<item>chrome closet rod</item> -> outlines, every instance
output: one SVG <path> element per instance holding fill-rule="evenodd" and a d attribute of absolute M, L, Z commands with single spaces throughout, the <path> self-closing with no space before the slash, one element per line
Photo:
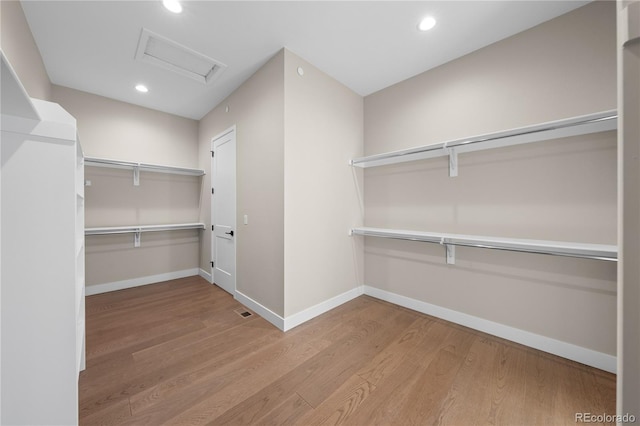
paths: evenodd
<path fill-rule="evenodd" d="M 461 140 L 437 143 L 419 147 L 399 151 L 377 154 L 352 160 L 351 164 L 355 165 L 372 161 L 378 161 L 396 157 L 402 157 L 408 155 L 430 152 L 442 149 L 451 148 L 515 137 L 579 126 L 617 119 L 617 112 L 613 110 L 588 115 L 582 118 L 561 120 L 545 124 L 529 126 L 519 129 L 515 129 Z"/>
<path fill-rule="evenodd" d="M 86 228 L 85 231 L 85 235 L 100 235 L 121 234 L 147 232 L 155 232 L 179 230 L 198 229 L 204 229 L 204 223 L 194 223 L 192 224 L 159 225 L 124 226 L 122 227 L 108 227 Z"/>
<path fill-rule="evenodd" d="M 557 256 L 579 258 L 598 260 L 612 261 L 617 262 L 617 257 L 611 257 L 587 255 L 576 253 L 558 252 L 560 251 L 537 249 L 531 249 L 516 247 L 508 247 L 496 245 L 479 243 L 473 243 L 450 241 L 446 240 L 447 237 L 442 238 L 434 237 L 418 237 L 391 235 L 382 234 L 374 231 L 353 231 L 357 235 L 374 237 L 408 241 L 433 243 L 443 245 L 448 245 L 490 249 L 507 251 L 520 252 Z"/>
<path fill-rule="evenodd" d="M 407 149 L 399 152 L 391 152 L 387 153 L 377 154 L 352 160 L 353 165 L 364 162 L 382 160 L 390 158 L 406 156 L 408 155 L 424 153 L 432 151 L 436 151 L 445 148 L 445 143 L 436 143 L 430 145 L 419 147 Z"/>
<path fill-rule="evenodd" d="M 617 258 L 606 257 L 590 255 L 585 255 L 576 253 L 556 252 L 558 251 L 535 249 L 515 248 L 509 247 L 497 246 L 485 244 L 476 244 L 456 242 L 445 242 L 445 244 L 477 248 L 481 248 L 498 250 L 530 253 L 566 257 L 581 258 L 595 260 L 600 260 L 617 262 Z"/>
<path fill-rule="evenodd" d="M 583 120 L 571 123 L 561 123 L 556 125 L 543 127 L 544 128 L 525 130 L 520 132 L 501 135 L 490 136 L 485 138 L 480 137 L 478 138 L 473 138 L 466 141 L 452 142 L 446 144 L 446 147 L 451 148 L 453 147 L 464 146 L 472 144 L 498 140 L 510 137 L 521 136 L 567 128 L 610 120 L 617 119 L 617 114 L 614 114 L 606 116 Z"/>
<path fill-rule="evenodd" d="M 204 172 L 198 169 L 194 169 L 172 166 L 168 166 L 145 163 L 140 163 L 118 160 L 105 159 L 92 157 L 85 157 L 85 163 L 91 163 L 108 166 L 117 166 L 131 168 L 137 168 L 146 169 L 152 171 L 169 171 L 190 174 L 203 174 Z"/>

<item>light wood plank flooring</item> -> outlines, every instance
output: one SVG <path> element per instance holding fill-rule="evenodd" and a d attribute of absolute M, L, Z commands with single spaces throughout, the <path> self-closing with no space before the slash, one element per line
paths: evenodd
<path fill-rule="evenodd" d="M 87 369 L 80 376 L 80 418 L 83 425 L 198 425 L 202 424 L 303 425 L 339 424 L 358 425 L 466 425 L 575 424 L 575 413 L 615 414 L 615 375 L 581 365 L 365 296 L 360 297 L 284 334 L 255 314 L 245 318 L 237 313 L 246 309 L 225 292 L 196 276 L 142 287 L 87 297 Z"/>

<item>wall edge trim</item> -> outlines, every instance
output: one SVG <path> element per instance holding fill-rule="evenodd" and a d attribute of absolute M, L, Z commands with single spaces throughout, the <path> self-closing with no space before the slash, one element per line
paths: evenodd
<path fill-rule="evenodd" d="M 282 331 L 285 331 L 284 328 L 285 319 L 268 308 L 246 295 L 236 289 L 234 297 L 237 300 L 242 304 L 254 311 L 263 318 Z"/>
<path fill-rule="evenodd" d="M 587 365 L 615 374 L 617 369 L 617 361 L 615 356 L 551 338 L 463 313 L 442 307 L 377 288 L 365 285 L 363 294 L 382 300 L 476 330 L 555 355 Z"/>
<path fill-rule="evenodd" d="M 236 290 L 235 298 L 241 303 L 254 311 L 259 315 L 282 331 L 286 332 L 314 318 L 335 308 L 356 298 L 364 293 L 364 286 L 359 286 L 312 306 L 292 315 L 285 317 L 280 316 L 268 308 L 239 291 Z"/>
<path fill-rule="evenodd" d="M 206 271 L 201 268 L 200 267 L 197 274 L 208 282 L 212 284 L 213 284 L 213 278 L 212 274 Z"/>
<path fill-rule="evenodd" d="M 85 286 L 85 296 L 89 296 L 114 291 L 152 284 L 170 280 L 199 275 L 198 268 L 193 268 L 154 275 L 147 276 L 107 283 Z"/>
<path fill-rule="evenodd" d="M 335 308 L 356 298 L 364 293 L 364 286 L 359 286 L 352 289 L 312 306 L 292 315 L 290 315 L 284 318 L 284 331 L 287 331 Z"/>

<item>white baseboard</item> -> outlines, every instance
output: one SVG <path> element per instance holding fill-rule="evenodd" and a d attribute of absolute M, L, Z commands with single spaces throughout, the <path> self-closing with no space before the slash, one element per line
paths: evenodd
<path fill-rule="evenodd" d="M 347 302 L 356 298 L 364 293 L 364 286 L 360 286 L 320 303 L 306 309 L 302 311 L 284 318 L 284 331 L 287 331 L 299 325 L 335 308 Z"/>
<path fill-rule="evenodd" d="M 241 303 L 252 310 L 282 331 L 287 331 L 326 312 L 339 306 L 363 294 L 365 288 L 360 286 L 297 313 L 284 318 L 264 306 L 241 292 L 236 290 L 235 298 Z"/>
<path fill-rule="evenodd" d="M 438 306 L 369 286 L 364 286 L 364 294 L 454 323 L 461 325 L 540 350 L 616 374 L 617 364 L 615 356 L 596 351 L 512 327 Z"/>
<path fill-rule="evenodd" d="M 235 298 L 241 303 L 281 330 L 284 331 L 284 318 L 269 309 L 258 302 L 247 296 L 240 291 L 236 290 L 235 294 Z"/>
<path fill-rule="evenodd" d="M 191 269 L 176 271 L 155 275 L 142 277 L 120 281 L 86 286 L 85 289 L 85 295 L 87 296 L 125 289 L 176 279 L 199 275 L 199 271 L 197 267 Z"/>
<path fill-rule="evenodd" d="M 211 273 L 206 271 L 201 268 L 200 267 L 198 274 L 199 276 L 208 281 L 208 282 L 213 284 L 213 277 Z"/>

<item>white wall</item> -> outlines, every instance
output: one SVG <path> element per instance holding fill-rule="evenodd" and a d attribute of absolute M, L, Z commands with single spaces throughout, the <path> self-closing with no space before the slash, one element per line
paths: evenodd
<path fill-rule="evenodd" d="M 464 137 L 616 108 L 615 3 L 596 2 L 393 86 L 365 98 L 365 151 L 367 155 Z M 446 157 L 365 170 L 365 222 L 366 226 L 552 240 L 616 244 L 616 132 L 606 133 L 460 155 L 458 177 L 449 179 Z M 369 286 L 485 320 L 557 340 L 612 357 L 616 354 L 616 267 L 614 263 L 464 248 L 456 248 L 456 265 L 446 265 L 442 248 L 436 245 L 369 238 L 365 244 L 365 283 Z"/>
<path fill-rule="evenodd" d="M 353 170 L 348 164 L 348 160 L 362 155 L 363 137 L 363 98 L 359 96 L 292 52 L 285 50 L 284 76 L 285 80 L 285 163 L 284 168 L 285 218 L 285 316 L 290 316 L 355 288 L 363 284 L 362 241 L 348 237 L 348 229 L 362 224 L 363 216 L 361 201 L 362 170 Z M 298 66 L 303 68 L 304 76 L 297 75 Z"/>

